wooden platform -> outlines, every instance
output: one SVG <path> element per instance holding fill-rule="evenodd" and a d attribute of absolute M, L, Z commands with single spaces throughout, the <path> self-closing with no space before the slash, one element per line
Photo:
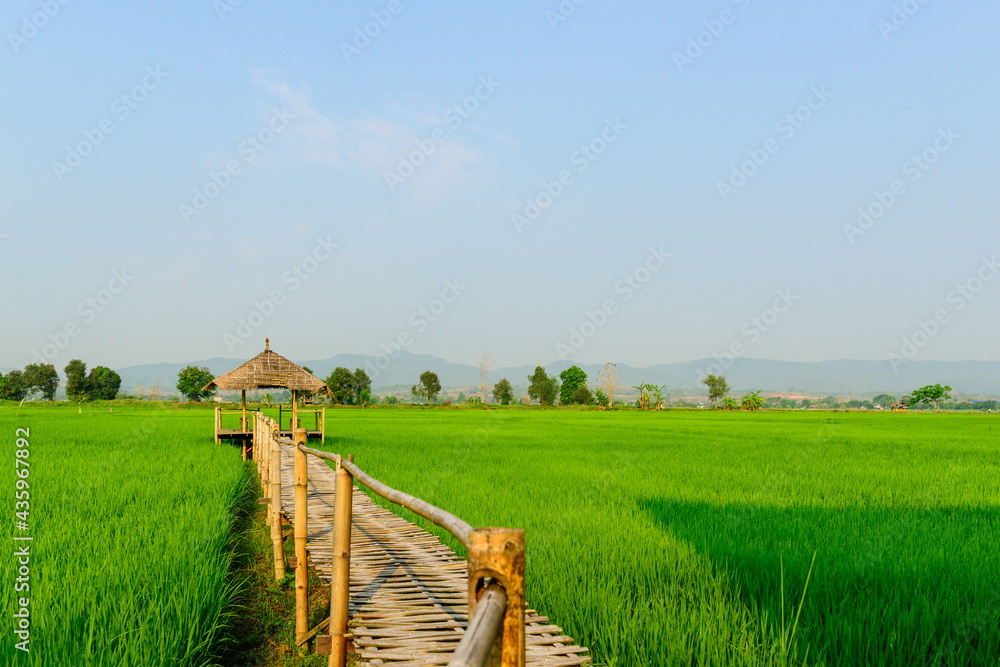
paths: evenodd
<path fill-rule="evenodd" d="M 245 432 L 238 429 L 220 429 L 216 431 L 216 437 L 221 440 L 252 440 L 253 432 Z M 323 439 L 324 435 L 321 431 L 308 430 L 307 433 L 307 438 L 312 439 Z M 291 439 L 294 433 L 291 430 L 279 431 L 279 436 Z"/>
<path fill-rule="evenodd" d="M 446 665 L 465 630 L 467 619 L 467 564 L 431 534 L 375 504 L 364 492 L 355 486 L 353 500 L 350 624 L 359 665 Z M 326 462 L 309 455 L 308 478 L 309 534 L 306 542 L 310 560 L 324 581 L 329 586 L 332 557 L 332 530 L 334 510 L 335 472 Z M 526 614 L 527 664 L 548 667 L 590 665 L 587 649 L 579 646 L 546 618 L 529 609 Z M 290 446 L 281 446 L 282 512 L 291 520 L 294 514 L 294 452 Z"/>
<path fill-rule="evenodd" d="M 216 429 L 216 438 L 220 440 L 245 440 L 249 441 L 252 440 L 253 434 L 252 432 L 247 432 L 236 429 Z"/>

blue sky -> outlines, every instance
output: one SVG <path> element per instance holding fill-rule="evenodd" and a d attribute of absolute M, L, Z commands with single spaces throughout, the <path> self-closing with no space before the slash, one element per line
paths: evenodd
<path fill-rule="evenodd" d="M 834 359 L 999 359 L 998 176 L 999 7 L 995 3 L 718 1 L 705 3 L 445 2 L 278 3 L 206 1 L 153 5 L 48 1 L 3 4 L 0 256 L 3 275 L 2 366 L 20 367 L 40 355 L 61 370 L 72 357 L 110 366 L 254 355 L 269 335 L 273 348 L 295 359 L 323 358 L 340 352 L 376 354 L 400 340 L 405 349 L 470 364 L 486 349 L 498 364 L 617 361 L 639 366 L 723 355 L 806 361 Z"/>

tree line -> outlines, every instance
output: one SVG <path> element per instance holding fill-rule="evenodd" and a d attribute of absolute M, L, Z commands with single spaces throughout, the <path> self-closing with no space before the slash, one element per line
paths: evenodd
<path fill-rule="evenodd" d="M 538 365 L 528 377 L 528 399 L 544 406 L 563 405 L 598 405 L 606 407 L 612 405 L 614 394 L 619 387 L 620 372 L 616 364 L 609 363 L 598 374 L 595 390 L 588 387 L 588 375 L 576 364 L 556 375 L 547 373 L 544 367 Z M 428 370 L 421 374 L 419 384 L 412 385 L 411 392 L 415 399 L 425 399 L 428 404 L 434 401 L 442 389 L 437 373 Z M 493 402 L 507 406 L 515 401 L 512 383 L 505 376 L 495 383 L 492 389 Z M 485 375 L 490 363 L 488 355 L 483 353 L 480 364 L 480 395 L 465 399 L 468 404 L 479 404 L 483 402 L 486 392 Z"/>
<path fill-rule="evenodd" d="M 871 401 L 854 399 L 842 402 L 832 395 L 817 400 L 803 399 L 800 404 L 791 399 L 774 398 L 766 400 L 759 395 L 761 391 L 747 392 L 739 402 L 728 396 L 731 389 L 725 377 L 709 374 L 701 382 L 707 386 L 709 400 L 713 401 L 716 409 L 722 404 L 721 409 L 726 410 L 738 409 L 755 410 L 769 402 L 772 407 L 787 409 L 817 407 L 832 409 L 884 409 L 894 407 L 910 409 L 933 405 L 936 411 L 940 411 L 942 402 L 951 398 L 952 387 L 940 384 L 928 385 L 916 389 L 898 400 L 894 396 L 884 393 L 876 395 Z M 981 401 L 976 403 L 966 402 L 955 404 L 945 404 L 953 409 L 972 409 L 991 410 L 1000 407 L 998 401 Z"/>
<path fill-rule="evenodd" d="M 66 385 L 67 398 L 72 401 L 93 400 L 114 400 L 119 394 L 121 379 L 117 372 L 104 366 L 97 366 L 87 374 L 85 362 L 73 358 L 64 369 L 67 378 Z M 37 392 L 47 400 L 54 402 L 60 379 L 58 372 L 52 364 L 36 364 L 28 364 L 23 371 L 13 370 L 5 375 L 0 374 L 0 399 L 20 401 Z"/>

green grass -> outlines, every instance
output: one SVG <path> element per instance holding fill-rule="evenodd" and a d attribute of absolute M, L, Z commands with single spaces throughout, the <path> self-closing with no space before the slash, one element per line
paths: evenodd
<path fill-rule="evenodd" d="M 481 525 L 515 526 L 527 529 L 529 602 L 585 645 L 601 665 L 1000 665 L 999 418 L 995 415 L 808 413 L 621 412 L 412 408 L 329 411 L 327 449 L 354 454 L 359 465 L 376 477 Z M 13 516 L 15 428 L 31 427 L 32 653 L 15 652 L 9 631 L 0 643 L 1 663 L 38 666 L 238 664 L 246 655 L 270 664 L 308 664 L 276 647 L 290 637 L 287 590 L 268 581 L 267 537 L 242 506 L 254 490 L 236 447 L 211 443 L 211 410 L 141 405 L 105 404 L 88 407 L 0 405 L 8 461 L 0 477 Z M 12 547 L 0 549 L 4 588 L 0 609 L 10 620 L 14 610 Z M 245 540 L 237 556 L 246 562 L 233 564 L 234 536 Z M 7 519 L 1 537 L 12 546 L 13 527 Z M 241 536 L 229 534 L 239 512 Z"/>
<path fill-rule="evenodd" d="M 31 652 L 16 651 L 10 629 L 0 642 L 0 664 L 46 667 L 81 667 L 95 665 L 191 666 L 212 664 L 234 610 L 231 604 L 239 583 L 228 576 L 232 557 L 230 527 L 234 519 L 234 505 L 248 489 L 253 470 L 241 462 L 238 448 L 214 446 L 209 436 L 211 415 L 203 410 L 171 411 L 156 408 L 116 405 L 112 415 L 106 406 L 75 408 L 16 406 L 0 407 L 0 421 L 6 464 L 0 467 L 0 482 L 5 500 L 0 569 L 4 577 L 0 610 L 9 629 L 14 610 L 13 515 L 15 428 L 30 427 L 30 535 L 34 536 L 31 551 Z"/>
<path fill-rule="evenodd" d="M 997 547 L 1000 419 L 983 415 L 681 412 L 649 413 L 379 409 L 330 411 L 326 449 L 355 454 L 357 463 L 376 478 L 456 513 L 474 525 L 520 526 L 527 530 L 529 602 L 550 616 L 606 665 L 995 665 L 1000 663 L 1000 551 Z M 800 608 L 814 554 L 815 564 Z"/>

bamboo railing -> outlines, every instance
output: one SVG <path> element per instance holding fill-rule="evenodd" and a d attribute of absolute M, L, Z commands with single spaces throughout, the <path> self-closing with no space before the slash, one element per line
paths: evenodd
<path fill-rule="evenodd" d="M 298 409 L 286 408 L 283 404 L 278 404 L 278 417 L 277 422 L 281 431 L 287 430 L 292 431 L 302 426 L 303 418 L 311 414 L 314 416 L 314 427 L 309 430 L 321 432 L 325 435 L 325 422 L 326 412 L 325 408 L 308 409 L 296 408 Z M 288 418 L 289 428 L 284 428 L 284 420 Z M 293 420 L 297 420 L 297 424 L 292 423 Z"/>
<path fill-rule="evenodd" d="M 250 432 L 254 426 L 252 425 L 253 419 L 252 414 L 258 410 L 251 408 L 245 410 L 240 407 L 230 408 L 231 407 L 215 406 L 215 431 L 222 430 L 222 419 L 226 414 L 241 415 L 240 424 L 238 430 Z M 246 421 L 243 420 L 243 415 L 246 415 Z"/>
<path fill-rule="evenodd" d="M 285 577 L 281 506 L 281 445 L 293 447 L 295 454 L 295 508 L 293 532 L 295 543 L 295 559 L 291 564 L 296 574 L 296 642 L 301 646 L 317 632 L 309 632 L 307 611 L 308 591 L 306 537 L 308 533 L 307 494 L 309 455 L 335 463 L 336 477 L 334 505 L 333 560 L 331 575 L 331 604 L 328 635 L 317 635 L 317 653 L 329 652 L 329 667 L 345 667 L 347 662 L 350 585 L 350 553 L 353 481 L 364 485 L 376 494 L 429 520 L 449 532 L 466 547 L 468 554 L 469 619 L 465 633 L 449 663 L 449 667 L 525 667 L 525 547 L 523 530 L 504 528 L 474 528 L 458 517 L 425 501 L 390 487 L 367 474 L 353 462 L 353 457 L 327 453 L 306 446 L 306 429 L 294 429 L 294 439 L 279 437 L 279 426 L 273 419 L 256 412 L 253 439 L 256 464 L 266 494 L 260 503 L 269 505 L 268 519 L 271 529 L 276 580 Z"/>

